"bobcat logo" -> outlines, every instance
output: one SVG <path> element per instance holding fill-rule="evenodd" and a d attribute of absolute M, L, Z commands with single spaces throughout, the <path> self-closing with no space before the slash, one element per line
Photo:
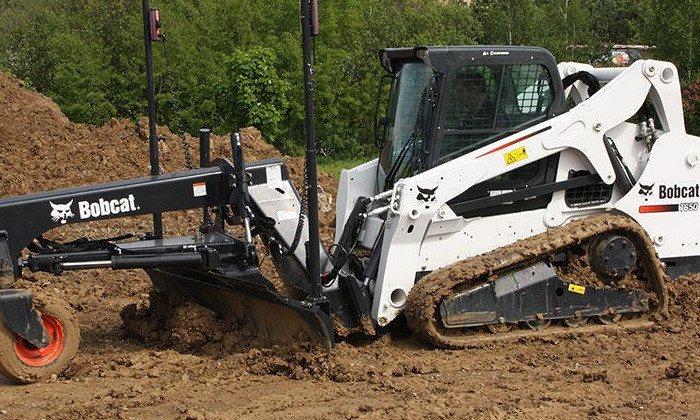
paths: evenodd
<path fill-rule="evenodd" d="M 649 201 L 647 197 L 653 194 L 653 188 L 655 184 L 655 183 L 648 186 L 644 185 L 640 183 L 640 188 L 638 192 L 640 195 L 645 196 L 645 201 Z"/>
<path fill-rule="evenodd" d="M 419 192 L 417 196 L 417 200 L 421 200 L 426 202 L 427 203 L 434 201 L 435 201 L 435 192 L 438 187 L 431 189 L 422 188 L 418 186 L 418 188 L 417 186 Z"/>
<path fill-rule="evenodd" d="M 65 224 L 68 218 L 76 215 L 71 211 L 71 207 L 73 200 L 65 204 L 55 204 L 51 201 L 50 204 L 52 208 L 51 215 L 53 221 L 56 222 L 60 220 L 61 224 Z"/>

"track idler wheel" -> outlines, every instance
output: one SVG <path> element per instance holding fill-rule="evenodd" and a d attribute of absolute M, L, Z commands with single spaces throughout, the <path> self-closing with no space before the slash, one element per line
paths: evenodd
<path fill-rule="evenodd" d="M 64 370 L 77 352 L 80 340 L 79 324 L 69 305 L 65 302 L 57 298 L 35 293 L 32 298 L 35 309 L 40 313 L 43 324 L 50 338 L 49 345 L 45 348 L 39 348 L 34 346 L 21 337 L 14 334 L 0 319 L 0 373 L 16 383 L 32 383 L 49 378 L 54 374 L 58 375 Z"/>

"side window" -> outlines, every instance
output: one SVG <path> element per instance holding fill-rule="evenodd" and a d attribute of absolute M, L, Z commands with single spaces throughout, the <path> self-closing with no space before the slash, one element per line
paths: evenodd
<path fill-rule="evenodd" d="M 489 67 L 481 66 L 464 66 L 458 72 L 450 88 L 449 101 L 445 123 L 445 127 L 449 129 L 477 129 L 492 128 L 495 114 L 495 105 L 498 94 L 498 82 Z"/>
<path fill-rule="evenodd" d="M 513 76 L 513 81 L 517 94 L 517 110 L 521 115 L 538 116 L 542 115 L 548 108 L 552 101 L 550 86 L 550 82 L 547 71 L 539 65 L 522 65 L 518 66 L 513 66 L 512 72 Z"/>
<path fill-rule="evenodd" d="M 439 153 L 439 163 L 445 162 L 475 150 L 542 120 L 546 115 L 553 100 L 549 73 L 544 66 L 536 64 L 519 65 L 467 66 L 460 67 L 448 83 L 448 101 L 444 122 L 444 131 Z"/>

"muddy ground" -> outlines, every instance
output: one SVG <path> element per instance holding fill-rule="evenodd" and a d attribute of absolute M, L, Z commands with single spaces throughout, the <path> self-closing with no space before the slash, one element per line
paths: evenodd
<path fill-rule="evenodd" d="M 145 306 L 149 300 L 150 282 L 142 272 L 101 270 L 66 274 L 59 277 L 29 273 L 18 283 L 33 289 L 43 289 L 66 298 L 76 311 L 83 332 L 80 352 L 64 375 L 42 383 L 18 387 L 0 379 L 0 419 L 146 419 L 155 418 L 194 419 L 282 418 L 529 419 L 553 418 L 634 419 L 700 419 L 700 276 L 682 278 L 671 285 L 671 318 L 646 331 L 620 331 L 592 336 L 498 343 L 475 349 L 457 351 L 436 349 L 415 340 L 400 322 L 376 338 L 351 338 L 340 342 L 332 354 L 322 354 L 301 348 L 259 347 L 242 332 L 197 328 L 216 321 L 210 313 L 188 304 L 178 307 L 172 315 L 184 331 L 173 328 L 146 341 L 126 330 L 119 314 L 128 305 Z M 70 123 L 50 100 L 24 89 L 20 82 L 0 73 L 0 197 L 148 174 L 147 126 L 114 120 L 99 128 Z M 150 217 L 70 226 L 50 233 L 51 238 L 65 240 L 86 236 L 93 238 L 149 230 Z M 169 172 L 183 169 L 182 148 L 175 137 L 164 131 L 169 139 L 162 145 L 163 169 Z M 200 212 L 166 214 L 166 233 L 194 233 Z M 251 129 L 245 131 L 246 154 L 251 159 L 280 155 Z M 214 137 L 214 155 L 228 155 L 228 142 L 225 137 Z M 301 176 L 300 160 L 286 159 L 297 181 Z M 321 183 L 335 197 L 334 179 L 323 173 Z M 331 212 L 322 215 L 326 240 L 330 237 Z M 196 162 L 196 141 L 189 139 Z"/>

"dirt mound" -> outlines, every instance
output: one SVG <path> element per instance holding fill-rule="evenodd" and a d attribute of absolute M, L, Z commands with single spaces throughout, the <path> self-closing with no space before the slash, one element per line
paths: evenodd
<path fill-rule="evenodd" d="M 283 376 L 292 379 L 305 379 L 326 380 L 339 383 L 348 382 L 366 382 L 376 384 L 385 384 L 393 378 L 415 375 L 437 374 L 439 370 L 434 360 L 421 358 L 409 359 L 400 356 L 401 352 L 400 348 L 404 346 L 408 338 L 403 330 L 398 330 L 392 333 L 388 332 L 376 340 L 356 338 L 354 342 L 341 342 L 329 353 L 303 342 L 282 346 L 270 346 L 266 348 L 254 348 L 245 352 L 245 365 L 248 372 L 257 375 L 270 375 Z"/>
<path fill-rule="evenodd" d="M 148 144 L 148 119 L 142 118 L 137 125 L 125 120 L 112 119 L 100 127 L 71 123 L 50 99 L 23 88 L 23 83 L 0 72 L 0 103 L 5 104 L 0 109 L 0 138 L 4 147 L 0 157 L 3 168 L 0 178 L 3 188 L 0 195 L 9 196 L 66 187 L 71 187 L 149 175 Z M 184 152 L 178 138 L 165 127 L 157 127 L 158 136 L 167 140 L 160 142 L 162 172 L 172 172 L 185 170 Z M 282 156 L 275 148 L 264 141 L 256 129 L 249 127 L 241 130 L 247 160 L 255 160 Z M 212 157 L 231 157 L 229 136 L 212 135 Z M 197 139 L 185 134 L 195 164 L 199 155 Z"/>
<path fill-rule="evenodd" d="M 184 352 L 197 350 L 207 343 L 221 340 L 224 334 L 223 326 L 214 313 L 200 306 L 184 301 L 180 296 L 161 294 L 151 290 L 148 307 L 144 307 L 138 304 L 129 305 L 122 310 L 120 314 L 127 329 L 142 338 L 146 344 L 161 347 L 170 347 L 178 351 Z"/>

